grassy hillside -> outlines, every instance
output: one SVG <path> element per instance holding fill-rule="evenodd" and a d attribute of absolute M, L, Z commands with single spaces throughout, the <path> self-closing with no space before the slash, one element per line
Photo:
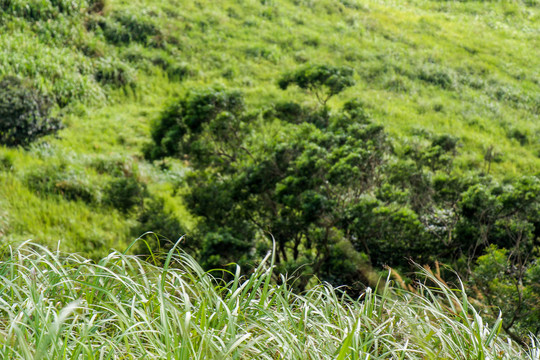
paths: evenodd
<path fill-rule="evenodd" d="M 53 106 L 51 118 L 63 120 L 62 130 L 25 146 L 0 146 L 0 245 L 29 240 L 85 256 L 60 258 L 56 255 L 9 255 L 0 275 L 17 281 L 10 294 L 37 294 L 36 289 L 21 283 L 35 275 L 12 267 L 16 260 L 37 268 L 50 265 L 49 280 L 89 286 L 114 303 L 116 287 L 109 289 L 95 273 L 123 267 L 119 292 L 140 287 L 138 267 L 153 274 L 190 274 L 209 286 L 204 289 L 187 289 L 197 296 L 217 296 L 206 302 L 218 307 L 229 301 L 217 324 L 197 332 L 214 320 L 205 318 L 206 309 L 170 308 L 175 323 L 165 323 L 164 298 L 154 298 L 139 309 L 120 296 L 122 314 L 103 309 L 101 321 L 124 317 L 119 329 L 148 324 L 145 343 L 135 343 L 105 325 L 92 335 L 91 318 L 67 328 L 87 334 L 88 345 L 69 344 L 70 351 L 88 352 L 102 336 L 112 336 L 103 349 L 133 349 L 133 354 L 151 348 L 156 358 L 164 355 L 159 341 L 181 341 L 172 337 L 151 337 L 168 326 L 194 336 L 190 355 L 216 357 L 247 351 L 245 357 L 280 357 L 251 346 L 247 333 L 259 345 L 274 341 L 282 351 L 304 359 L 295 341 L 307 334 L 292 325 L 325 297 L 326 314 L 340 312 L 346 320 L 324 319 L 310 327 L 317 329 L 311 358 L 347 358 L 344 342 L 373 356 L 422 358 L 503 357 L 521 350 L 494 335 L 499 324 L 513 340 L 523 341 L 529 332 L 539 334 L 540 220 L 540 5 L 538 0 L 493 1 L 387 0 L 0 0 L 0 84 L 11 82 Z M 482 301 L 491 326 L 485 329 L 473 309 L 462 314 L 435 300 L 427 306 L 426 297 L 396 292 L 391 298 L 373 297 L 370 304 L 379 306 L 376 322 L 365 312 L 370 301 L 352 303 L 341 299 L 333 289 L 317 287 L 305 296 L 296 296 L 285 287 L 258 287 L 270 277 L 257 272 L 244 299 L 237 298 L 237 283 L 223 284 L 199 272 L 198 266 L 183 256 L 176 260 L 190 268 L 176 273 L 116 253 L 106 258 L 110 248 L 124 249 L 138 236 L 152 229 L 173 240 L 186 233 L 190 234 L 182 245 L 206 266 L 234 261 L 252 265 L 272 246 L 267 235 L 281 230 L 276 262 L 279 271 L 300 274 L 295 286 L 303 290 L 314 283 L 313 274 L 336 284 L 357 285 L 386 263 L 406 271 L 409 255 L 426 264 L 442 259 L 461 271 L 469 293 Z M 283 74 L 317 64 L 353 70 L 354 85 L 330 99 L 324 110 L 312 94 L 295 86 L 280 90 L 278 80 Z M 156 144 L 156 127 L 183 128 L 190 119 L 181 109 L 197 114 L 200 99 L 245 101 L 245 107 L 224 106 L 217 119 L 203 118 L 190 129 L 191 150 L 165 153 L 174 156 L 150 162 L 147 150 Z M 20 338 L 19 344 L 2 344 L 5 357 L 19 352 L 61 351 L 51 334 L 68 319 L 78 318 L 69 306 L 46 331 L 42 349 Z M 201 145 L 247 150 L 228 163 L 219 157 L 196 159 Z M 0 332 L 12 336 L 21 328 L 3 326 L 26 314 L 6 307 L 0 315 Z M 212 138 L 213 132 L 238 126 L 240 142 Z M 88 307 L 102 305 L 74 286 L 62 305 L 85 295 Z M 289 122 L 275 109 L 286 102 L 302 113 Z M 246 306 L 241 326 L 230 312 L 240 302 Z M 157 139 L 172 142 L 178 151 L 186 133 Z M 272 298 L 272 308 L 250 308 L 253 302 Z M 53 307 L 41 309 L 45 323 L 56 316 Z M 236 325 L 225 345 L 215 337 Z M 430 315 L 420 331 L 413 326 L 427 310 Z M 160 239 L 148 237 L 150 249 L 165 245 Z M 5 107 L 7 95 L 0 98 L 0 115 L 11 111 Z M 443 285 L 442 293 L 467 306 L 467 300 L 457 299 Z M 363 338 L 362 326 L 381 337 Z M 132 323 L 126 312 L 141 314 L 140 322 Z M 144 282 L 146 292 L 164 291 L 154 286 Z M 270 317 L 276 321 L 269 328 L 260 325 Z M 283 148 L 292 156 L 279 161 Z M 200 322 L 188 323 L 197 310 Z M 315 342 L 330 338 L 335 342 L 323 345 Z M 498 321 L 498 308 L 508 309 Z M 362 167 L 364 154 L 372 161 Z"/>
<path fill-rule="evenodd" d="M 262 106 L 276 100 L 293 98 L 310 104 L 312 98 L 295 89 L 282 92 L 275 84 L 280 74 L 305 62 L 347 65 L 355 70 L 356 85 L 330 103 L 333 108 L 351 98 L 359 98 L 377 122 L 384 124 L 397 143 L 422 142 L 432 134 L 453 134 L 461 139 L 458 171 L 486 167 L 484 156 L 489 149 L 494 154 L 491 172 L 500 177 L 536 173 L 540 167 L 540 82 L 540 61 L 534 49 L 539 48 L 540 9 L 536 1 L 466 2 L 413 1 L 409 2 L 341 0 L 313 1 L 116 1 L 34 1 L 8 0 L 1 2 L 0 75 L 14 75 L 27 79 L 55 100 L 67 126 L 57 138 L 49 137 L 27 149 L 0 148 L 0 232 L 4 239 L 19 240 L 31 238 L 50 244 L 63 240 L 64 248 L 99 255 L 105 247 L 124 243 L 134 235 L 128 230 L 136 226 L 137 213 L 117 211 L 103 200 L 108 183 L 120 177 L 133 176 L 153 194 L 163 197 L 170 211 L 185 219 L 186 213 L 175 200 L 178 174 L 161 172 L 141 160 L 141 146 L 149 140 L 149 124 L 172 95 L 200 85 L 218 83 L 244 91 L 249 106 Z"/>
<path fill-rule="evenodd" d="M 229 284 L 216 280 L 187 255 L 170 253 L 165 267 L 158 267 L 119 252 L 113 252 L 96 263 L 75 255 L 67 255 L 27 244 L 5 254 L 0 265 L 0 277 L 6 281 L 0 292 L 0 355 L 7 359 L 189 359 L 465 359 L 539 359 L 538 339 L 530 338 L 527 348 L 521 347 L 500 333 L 500 321 L 489 327 L 461 290 L 449 288 L 435 273 L 425 270 L 418 274 L 426 283 L 419 283 L 413 293 L 394 286 L 382 286 L 377 291 L 369 288 L 357 299 L 352 299 L 331 286 L 321 284 L 301 295 L 291 292 L 289 284 L 273 285 L 270 280 L 273 272 L 270 254 L 248 278 L 240 277 L 239 270 Z"/>

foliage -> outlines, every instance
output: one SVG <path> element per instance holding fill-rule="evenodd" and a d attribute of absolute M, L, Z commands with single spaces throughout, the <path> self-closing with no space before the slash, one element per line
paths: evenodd
<path fill-rule="evenodd" d="M 524 254 L 511 253 L 505 249 L 498 249 L 495 244 L 486 249 L 485 255 L 479 257 L 473 271 L 472 282 L 473 288 L 481 292 L 488 313 L 493 317 L 497 317 L 502 310 L 502 327 L 516 339 L 526 336 L 529 332 L 536 334 L 540 334 L 540 310 L 537 305 L 540 300 L 540 293 L 538 285 L 538 275 L 540 271 L 540 264 L 536 262 L 523 263 L 521 258 Z"/>
<path fill-rule="evenodd" d="M 229 92 L 219 89 L 211 89 L 204 91 L 194 91 L 187 95 L 185 99 L 171 103 L 162 113 L 159 118 L 154 124 L 152 131 L 153 144 L 148 147 L 145 152 L 146 158 L 155 159 L 166 156 L 172 156 L 182 153 L 195 157 L 199 162 L 212 161 L 206 157 L 212 155 L 211 141 L 221 137 L 225 140 L 234 137 L 239 141 L 236 129 L 239 121 L 238 116 L 244 107 L 243 100 L 238 92 Z M 199 135 L 207 128 L 211 139 L 207 140 Z"/>
<path fill-rule="evenodd" d="M 301 203 L 300 214 L 321 210 L 332 220 L 343 218 L 331 231 L 329 250 L 303 240 L 295 260 L 292 240 L 285 243 L 286 261 L 280 253 L 279 272 L 303 275 L 292 285 L 296 291 L 310 284 L 311 273 L 336 284 L 358 285 L 350 294 L 358 294 L 369 281 L 370 266 L 376 271 L 384 264 L 410 271 L 408 256 L 425 263 L 436 259 L 452 264 L 468 282 L 477 260 L 492 243 L 507 251 L 510 268 L 531 269 L 538 256 L 538 217 L 527 196 L 534 202 L 535 183 L 539 166 L 539 61 L 532 29 L 538 29 L 539 1 L 495 2 L 471 1 L 412 1 L 399 7 L 392 1 L 319 0 L 224 2 L 205 0 L 175 4 L 153 0 L 122 1 L 0 0 L 0 76 L 18 76 L 57 104 L 67 127 L 60 138 L 48 137 L 48 149 L 33 147 L 8 149 L 0 147 L 0 218 L 5 214 L 1 241 L 21 241 L 31 238 L 55 246 L 63 238 L 62 249 L 86 254 L 97 260 L 111 247 L 120 248 L 131 238 L 153 228 L 172 239 L 185 232 L 188 241 L 206 269 L 234 261 L 251 265 L 269 249 L 271 237 L 247 218 L 251 206 L 247 194 L 231 197 L 231 174 L 217 169 L 254 167 L 269 159 L 279 144 L 292 154 L 329 162 L 306 153 L 308 141 L 321 149 L 321 157 L 331 153 L 316 136 L 303 143 L 299 127 L 308 135 L 326 132 L 337 117 L 348 111 L 343 105 L 356 98 L 355 121 L 368 126 L 382 125 L 388 147 L 383 153 L 373 184 L 343 216 L 328 210 L 331 189 L 309 185 L 317 197 L 309 204 L 310 193 L 284 204 L 284 198 L 268 200 L 289 209 Z M 216 123 L 213 134 L 204 123 L 202 132 L 187 130 L 197 141 L 177 143 L 178 135 L 148 147 L 156 150 L 151 159 L 167 154 L 175 156 L 149 165 L 139 157 L 142 145 L 150 142 L 149 120 L 158 118 L 168 98 L 215 83 L 223 84 L 218 90 L 237 88 L 245 94 L 243 110 Z M 316 94 L 295 84 L 285 93 L 274 86 L 282 75 L 314 65 L 353 69 L 354 86 L 350 86 L 319 108 L 310 107 Z M 106 187 L 125 175 L 117 158 L 130 159 L 142 168 L 149 196 L 128 211 L 115 211 L 104 197 Z M 215 182 L 198 195 L 209 214 L 207 220 L 190 212 L 179 194 L 190 193 L 184 174 L 194 167 L 200 179 L 189 179 L 192 184 Z M 215 139 L 222 134 L 234 133 L 242 141 L 229 141 L 225 153 L 237 155 L 231 166 L 219 165 L 219 156 L 198 160 L 217 151 Z M 173 213 L 191 231 L 159 231 L 144 211 L 166 220 Z M 536 328 L 520 313 L 513 325 L 503 318 L 507 331 L 518 336 Z M 306 231 L 317 239 L 324 239 L 325 224 L 320 218 Z M 261 194 L 253 192 L 255 214 L 264 215 Z M 165 199 L 165 209 L 146 210 L 155 196 Z M 283 170 L 297 180 L 303 177 L 292 169 L 300 162 L 286 159 L 291 168 Z M 217 230 L 200 225 L 212 217 L 224 226 Z M 470 294 L 487 300 L 486 286 Z M 515 296 L 507 296 L 509 310 L 519 303 Z M 206 189 L 224 208 L 211 208 L 214 199 L 202 192 Z M 67 169 L 57 165 L 57 158 L 69 158 Z M 329 87 L 319 86 L 321 99 L 329 95 Z M 172 142 L 183 154 L 164 150 Z M 512 284 L 518 280 L 512 271 L 505 282 Z M 264 185 L 267 176 L 262 170 L 257 176 Z M 153 247 L 166 247 L 168 243 L 148 243 Z M 297 224 L 284 222 L 286 231 Z M 496 307 L 485 309 L 497 317 Z M 239 180 L 236 190 L 247 183 Z M 284 219 L 298 219 L 294 213 Z"/>
<path fill-rule="evenodd" d="M 61 121 L 57 118 L 50 115 L 52 104 L 49 98 L 42 94 L 37 90 L 32 88 L 29 84 L 15 77 L 5 77 L 0 82 L 0 144 L 11 146 L 26 146 L 43 136 L 55 133 L 63 127 Z"/>
<path fill-rule="evenodd" d="M 59 195 L 70 201 L 79 200 L 90 204 L 95 203 L 100 201 L 101 195 L 96 185 L 90 183 L 88 178 L 79 170 L 70 168 L 65 164 L 61 164 L 56 166 L 45 166 L 36 169 L 26 174 L 25 181 L 28 187 L 41 196 Z"/>
<path fill-rule="evenodd" d="M 136 253 L 141 254 L 155 256 L 159 256 L 167 253 L 181 237 L 185 235 L 186 231 L 184 226 L 174 214 L 166 208 L 165 202 L 163 198 L 146 198 L 142 208 L 139 212 L 137 225 L 132 228 L 132 234 L 137 237 L 143 236 L 136 249 Z M 189 245 L 182 244 L 184 248 L 189 249 Z"/>
<path fill-rule="evenodd" d="M 168 356 L 175 359 L 274 359 L 278 358 L 297 359 L 393 358 L 406 359 L 464 358 L 534 359 L 538 357 L 539 340 L 532 336 L 527 347 L 523 347 L 500 333 L 500 321 L 489 327 L 461 289 L 454 289 L 442 282 L 431 271 L 423 270 L 416 275 L 422 279 L 415 292 L 407 292 L 387 284 L 382 284 L 377 291 L 367 288 L 357 300 L 326 284 L 316 284 L 311 290 L 298 294 L 291 291 L 290 282 L 285 279 L 278 285 L 272 281 L 274 270 L 268 254 L 249 276 L 243 277 L 239 269 L 227 284 L 202 270 L 196 261 L 183 252 L 170 251 L 163 267 L 154 265 L 139 258 L 115 251 L 95 262 L 75 254 L 52 252 L 36 244 L 27 243 L 18 247 L 4 250 L 0 264 L 0 277 L 7 281 L 0 291 L 0 330 L 0 357 L 8 359 L 70 359 L 84 357 L 106 356 L 111 359 L 133 358 L 162 359 Z"/>
<path fill-rule="evenodd" d="M 186 178 L 189 188 L 184 197 L 185 204 L 199 220 L 193 235 L 199 249 L 198 255 L 205 268 L 219 267 L 236 259 L 240 264 L 250 264 L 250 259 L 260 257 L 272 239 L 276 241 L 276 263 L 281 272 L 292 272 L 300 268 L 297 289 L 306 287 L 312 274 L 335 285 L 353 285 L 358 278 L 369 283 L 373 267 L 387 265 L 405 270 L 409 268 L 411 259 L 425 263 L 447 261 L 457 265 L 464 260 L 475 261 L 492 243 L 520 254 L 521 267 L 527 268 L 535 258 L 527 258 L 538 246 L 540 190 L 538 177 L 524 177 L 503 185 L 487 177 L 457 178 L 452 176 L 454 159 L 458 154 L 459 140 L 449 135 L 434 135 L 426 145 L 412 144 L 396 149 L 392 147 L 382 126 L 374 125 L 359 101 L 348 102 L 337 112 L 311 110 L 290 102 L 275 105 L 257 115 L 243 111 L 241 96 L 235 91 L 210 89 L 192 91 L 167 107 L 153 127 L 153 155 L 174 156 L 187 160 L 192 170 Z M 523 316 L 510 323 L 503 322 L 506 330 L 531 326 Z M 521 306 L 516 298 L 508 302 L 509 306 Z M 487 296 L 485 287 L 480 289 L 479 296 Z M 359 288 L 350 287 L 348 292 L 355 293 Z M 520 331 L 516 339 L 526 334 Z"/>
<path fill-rule="evenodd" d="M 279 87 L 284 90 L 291 85 L 295 85 L 314 94 L 321 105 L 325 106 L 329 99 L 333 96 L 341 92 L 346 88 L 354 85 L 353 74 L 353 69 L 348 67 L 340 67 L 324 65 L 308 65 L 289 73 L 281 77 L 278 83 Z"/>
<path fill-rule="evenodd" d="M 22 17 L 34 21 L 50 19 L 55 18 L 61 15 L 72 15 L 80 12 L 82 8 L 86 7 L 88 2 L 85 0 L 0 0 L 0 12 L 2 12 L 16 16 Z"/>
<path fill-rule="evenodd" d="M 138 181 L 138 179 L 133 175 L 129 176 L 116 178 L 107 185 L 105 189 L 105 201 L 109 204 L 123 212 L 127 212 L 137 205 L 141 205 L 146 192 L 146 185 Z"/>
<path fill-rule="evenodd" d="M 285 137 L 286 141 L 263 143 L 250 147 L 246 145 L 255 139 L 246 141 L 247 126 L 260 127 L 273 120 L 267 112 L 262 123 L 242 112 L 241 99 L 237 93 L 210 89 L 189 94 L 168 107 L 155 125 L 153 135 L 156 146 L 164 154 L 187 158 L 195 171 L 186 178 L 191 187 L 185 198 L 187 206 L 198 216 L 202 217 L 197 233 L 202 244 L 200 256 L 206 266 L 218 266 L 234 259 L 241 260 L 258 249 L 256 234 L 271 234 L 277 243 L 277 263 L 282 265 L 302 262 L 305 255 L 312 254 L 310 271 L 320 276 L 326 271 L 328 280 L 335 276 L 322 268 L 332 259 L 338 261 L 337 250 L 344 238 L 359 243 L 364 229 L 356 228 L 347 220 L 364 200 L 365 196 L 379 186 L 383 167 L 390 150 L 383 128 L 370 122 L 358 103 L 347 103 L 342 112 L 326 119 L 327 127 L 318 121 L 319 116 L 305 116 L 305 122 L 284 123 L 279 136 Z M 423 228 L 418 220 L 413 220 L 414 228 L 409 232 L 403 232 L 402 239 L 408 239 Z M 397 222 L 388 226 L 398 233 L 409 225 L 397 226 Z M 362 263 L 352 265 L 352 273 L 356 274 Z M 407 247 L 407 242 L 396 242 L 400 248 Z M 372 257 L 384 256 L 382 252 L 374 251 Z M 389 233 L 387 238 L 395 240 Z"/>

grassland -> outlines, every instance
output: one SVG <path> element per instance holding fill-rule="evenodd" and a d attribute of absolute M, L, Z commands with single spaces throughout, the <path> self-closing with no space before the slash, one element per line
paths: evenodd
<path fill-rule="evenodd" d="M 465 294 L 459 281 L 450 286 L 430 271 L 422 269 L 416 278 L 426 279 L 409 292 L 390 284 L 365 291 L 358 300 L 322 283 L 303 293 L 293 292 L 294 284 L 273 273 L 272 260 L 268 257 L 247 277 L 229 273 L 231 282 L 216 279 L 186 254 L 172 252 L 163 267 L 123 253 L 133 239 L 148 230 L 156 230 L 148 219 L 167 219 L 171 240 L 190 231 L 197 221 L 181 202 L 185 162 L 169 159 L 152 163 L 144 160 L 142 150 L 150 141 L 150 126 L 170 100 L 194 88 L 217 85 L 244 92 L 248 111 L 261 111 L 275 102 L 286 100 L 314 106 L 314 97 L 294 87 L 283 92 L 276 84 L 281 74 L 307 63 L 347 66 L 355 70 L 355 85 L 330 100 L 329 107 L 335 110 L 350 99 L 359 99 L 376 123 L 384 125 L 397 153 L 411 144 L 426 144 L 436 135 L 449 134 L 460 139 L 455 172 L 458 176 L 473 171 L 487 172 L 501 180 L 540 173 L 540 4 L 537 0 L 493 1 L 379 0 L 0 0 L 0 78 L 13 75 L 26 80 L 56 102 L 55 114 L 63 119 L 66 128 L 25 148 L 0 147 L 0 321 L 0 357 L 20 359 L 220 358 L 243 359 L 455 359 L 539 359 L 538 340 L 533 337 L 525 347 L 506 338 L 500 320 L 488 319 Z M 117 198 L 130 185 L 132 206 L 118 206 Z M 189 238 L 179 246 L 189 248 Z M 30 238 L 35 242 L 17 246 Z"/>
<path fill-rule="evenodd" d="M 427 135 L 448 133 L 461 138 L 458 172 L 487 167 L 483 157 L 490 148 L 494 156 L 490 171 L 500 177 L 537 173 L 540 168 L 540 79 L 539 38 L 540 11 L 537 1 L 451 2 L 414 0 L 409 2 L 340 0 L 190 1 L 119 1 L 95 2 L 104 6 L 96 9 L 84 1 L 73 1 L 74 11 L 61 13 L 36 1 L 28 3 L 42 10 L 36 18 L 21 10 L 22 1 L 11 1 L 3 10 L 0 23 L 0 74 L 24 77 L 56 99 L 67 126 L 56 138 L 48 138 L 28 149 L 0 149 L 0 235 L 4 240 L 21 241 L 29 238 L 51 245 L 61 240 L 64 250 L 79 251 L 99 258 L 111 246 L 125 246 L 134 235 L 131 230 L 137 223 L 137 214 L 121 212 L 100 200 L 114 170 L 132 174 L 155 195 L 164 198 L 171 211 L 188 224 L 193 221 L 178 201 L 178 173 L 164 173 L 141 159 L 141 148 L 149 139 L 149 124 L 172 96 L 192 88 L 217 83 L 244 91 L 249 106 L 255 109 L 281 99 L 295 99 L 309 104 L 313 99 L 298 90 L 279 91 L 275 80 L 285 71 L 307 62 L 352 66 L 357 84 L 329 104 L 334 107 L 352 98 L 360 98 L 377 122 L 385 125 L 397 145 L 425 141 Z M 44 178 L 60 169 L 61 179 L 52 178 L 52 192 L 31 181 Z M 135 29 L 141 37 L 126 37 L 122 29 Z M 65 195 L 79 190 L 89 192 L 86 197 Z"/>
<path fill-rule="evenodd" d="M 412 293 L 389 284 L 374 290 L 369 288 L 357 299 L 350 298 L 328 285 L 321 284 L 301 295 L 292 292 L 286 278 L 277 286 L 273 280 L 273 262 L 271 252 L 249 277 L 241 277 L 239 269 L 228 284 L 216 279 L 211 274 L 204 272 L 194 260 L 184 253 L 169 252 L 164 267 L 155 266 L 136 257 L 114 251 L 97 262 L 75 255 L 52 251 L 32 243 L 28 243 L 16 248 L 4 248 L 3 260 L 0 264 L 0 275 L 3 285 L 0 290 L 0 357 L 8 359 L 327 359 L 539 359 L 540 353 L 538 339 L 531 338 L 526 348 L 516 344 L 500 333 L 500 321 L 488 327 L 460 288 L 451 288 L 429 269 L 417 273 L 421 280 Z"/>

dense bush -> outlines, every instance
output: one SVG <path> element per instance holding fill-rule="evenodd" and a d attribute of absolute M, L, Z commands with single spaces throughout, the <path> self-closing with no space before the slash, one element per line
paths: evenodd
<path fill-rule="evenodd" d="M 459 138 L 445 134 L 425 134 L 425 140 L 392 146 L 383 127 L 372 122 L 360 101 L 348 101 L 341 109 L 331 112 L 326 106 L 311 109 L 289 101 L 269 106 L 258 116 L 245 112 L 241 95 L 234 91 L 205 89 L 195 90 L 167 107 L 153 126 L 153 144 L 147 149 L 147 156 L 152 159 L 168 156 L 175 156 L 188 161 L 192 171 L 186 177 L 188 189 L 184 196 L 185 204 L 199 220 L 193 234 L 202 264 L 209 268 L 235 261 L 246 264 L 263 253 L 272 239 L 276 241 L 276 262 L 280 271 L 290 272 L 299 267 L 297 286 L 300 290 L 312 275 L 336 285 L 353 285 L 355 279 L 369 280 L 369 267 L 387 265 L 408 271 L 411 259 L 425 263 L 445 261 L 457 267 L 466 277 L 470 274 L 465 266 L 477 260 L 492 243 L 509 251 L 517 268 L 529 269 L 538 249 L 540 189 L 539 177 L 526 177 L 502 184 L 480 174 L 456 177 L 453 173 L 454 160 L 461 145 Z M 518 339 L 526 335 L 523 329 L 531 329 L 526 317 L 519 315 L 515 320 L 503 319 L 503 326 Z M 310 84 L 301 71 L 286 80 Z M 520 307 L 519 298 L 508 299 L 508 308 Z M 489 287 L 479 286 L 479 297 L 488 296 Z M 519 283 L 518 272 L 508 278 L 509 283 Z M 358 285 L 347 290 L 352 293 L 361 289 Z"/>
<path fill-rule="evenodd" d="M 0 154 L 0 171 L 8 171 L 12 170 L 15 162 L 15 156 L 13 156 L 13 154 L 8 153 L 6 154 Z"/>
<path fill-rule="evenodd" d="M 57 118 L 50 115 L 53 104 L 51 99 L 30 86 L 30 84 L 15 77 L 6 77 L 0 81 L 0 144 L 11 146 L 26 146 L 37 139 L 46 135 L 55 133 L 63 127 L 61 121 Z"/>
<path fill-rule="evenodd" d="M 104 85 L 109 85 L 115 87 L 133 86 L 135 83 L 135 71 L 128 65 L 122 62 L 112 58 L 103 58 L 96 65 L 94 78 L 100 83 Z"/>
<path fill-rule="evenodd" d="M 135 176 L 130 176 L 126 177 L 122 177 L 112 180 L 106 187 L 104 192 L 105 196 L 104 200 L 109 204 L 123 212 L 127 212 L 135 206 L 138 205 L 142 205 L 143 200 L 146 193 L 146 185 L 138 181 Z"/>
<path fill-rule="evenodd" d="M 33 21 L 44 20 L 58 17 L 60 15 L 73 15 L 79 12 L 88 5 L 88 0 L 0 0 L 0 14 L 3 12 L 11 15 L 25 18 Z"/>
<path fill-rule="evenodd" d="M 486 249 L 486 253 L 478 258 L 472 274 L 470 288 L 480 290 L 484 297 L 487 313 L 495 318 L 499 316 L 499 311 L 503 311 L 503 326 L 508 333 L 519 339 L 514 333 L 525 335 L 529 331 L 538 336 L 540 332 L 540 310 L 538 306 L 540 299 L 540 289 L 539 285 L 540 264 L 533 262 L 525 265 L 516 263 L 516 255 L 512 254 L 506 249 L 499 249 L 494 244 Z M 510 328 L 516 323 L 515 330 Z"/>
<path fill-rule="evenodd" d="M 185 98 L 170 104 L 162 113 L 152 127 L 152 137 L 154 142 L 145 149 L 145 156 L 149 159 L 156 159 L 166 156 L 175 156 L 181 152 L 195 156 L 201 161 L 217 149 L 212 149 L 213 143 L 202 138 L 198 141 L 190 142 L 183 141 L 185 137 L 192 137 L 193 139 L 205 129 L 209 128 L 213 138 L 222 137 L 229 139 L 234 136 L 239 141 L 234 129 L 240 121 L 238 117 L 242 111 L 244 106 L 242 96 L 237 92 L 225 91 L 221 89 L 210 89 L 203 91 L 193 91 Z"/>
<path fill-rule="evenodd" d="M 147 197 L 137 217 L 137 224 L 131 230 L 134 237 L 138 237 L 144 234 L 146 234 L 138 244 L 136 250 L 137 254 L 144 254 L 149 255 L 153 252 L 157 255 L 166 252 L 171 249 L 174 244 L 178 239 L 186 234 L 185 228 L 174 214 L 166 209 L 165 201 L 161 198 Z M 184 241 L 183 248 L 189 249 L 191 247 Z"/>

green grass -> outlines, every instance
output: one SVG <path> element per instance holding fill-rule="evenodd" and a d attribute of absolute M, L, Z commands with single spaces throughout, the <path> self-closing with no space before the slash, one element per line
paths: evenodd
<path fill-rule="evenodd" d="M 0 268 L 0 357 L 9 359 L 339 359 L 540 359 L 539 339 L 531 338 L 528 346 L 523 347 L 513 342 L 500 333 L 500 321 L 489 327 L 469 301 L 459 283 L 457 288 L 451 288 L 428 269 L 416 274 L 423 281 L 417 283 L 414 292 L 405 291 L 382 281 L 379 290 L 368 289 L 357 299 L 352 299 L 327 284 L 319 284 L 301 295 L 290 291 L 290 279 L 281 278 L 280 285 L 275 285 L 271 253 L 248 277 L 242 277 L 238 268 L 227 283 L 204 272 L 192 258 L 180 251 L 171 250 L 163 267 L 155 266 L 138 258 L 114 251 L 96 263 L 78 255 L 52 251 L 30 242 L 15 248 L 5 248 Z"/>
<path fill-rule="evenodd" d="M 534 50 L 539 48 L 540 8 L 537 1 L 467 2 L 415 0 L 405 3 L 388 0 L 293 0 L 161 1 L 151 0 L 109 1 L 102 12 L 89 12 L 86 0 L 71 2 L 63 14 L 53 4 L 69 4 L 45 0 L 28 2 L 34 13 L 24 13 L 24 2 L 13 0 L 0 19 L 0 75 L 15 75 L 29 79 L 40 89 L 56 99 L 67 126 L 56 139 L 46 138 L 42 147 L 36 146 L 28 151 L 0 148 L 0 205 L 7 218 L 2 227 L 3 238 L 19 241 L 29 238 L 51 245 L 62 239 L 70 238 L 74 248 L 86 252 L 88 239 L 102 244 L 104 248 L 91 256 L 105 255 L 107 247 L 125 244 L 131 236 L 129 229 L 136 220 L 134 214 L 120 214 L 100 203 L 75 202 L 58 195 L 42 196 L 32 191 L 26 180 L 28 173 L 63 162 L 76 170 L 76 182 L 93 184 L 99 189 L 110 177 L 96 172 L 94 163 L 119 158 L 140 170 L 139 177 L 151 190 L 171 203 L 179 202 L 170 174 L 164 175 L 157 168 L 142 161 L 141 148 L 149 140 L 149 125 L 170 98 L 191 88 L 217 84 L 239 89 L 245 93 L 248 105 L 255 110 L 284 99 L 314 104 L 313 98 L 296 89 L 280 91 L 275 82 L 281 74 L 308 62 L 351 66 L 355 71 L 356 85 L 329 102 L 335 108 L 351 98 L 359 98 L 378 123 L 384 124 L 396 144 L 426 141 L 430 134 L 449 133 L 461 139 L 458 173 L 485 167 L 484 155 L 491 147 L 496 155 L 490 171 L 500 178 L 537 173 L 540 168 L 540 61 Z M 132 29 L 138 36 L 126 40 L 121 28 Z M 187 210 L 175 204 L 176 217 L 186 218 Z"/>

